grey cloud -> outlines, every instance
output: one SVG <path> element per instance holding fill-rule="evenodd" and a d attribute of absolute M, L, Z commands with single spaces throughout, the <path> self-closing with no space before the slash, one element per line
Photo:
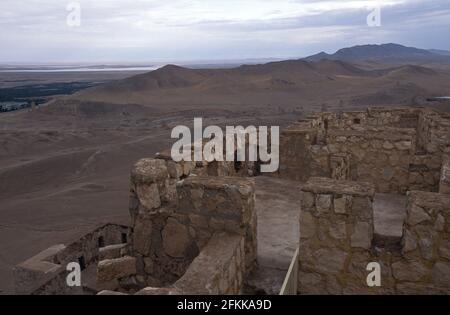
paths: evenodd
<path fill-rule="evenodd" d="M 357 44 L 393 42 L 424 48 L 450 49 L 448 35 L 450 28 L 450 4 L 448 0 L 404 0 L 402 4 L 382 7 L 382 27 L 370 29 L 365 23 L 369 11 L 363 8 L 325 10 L 309 15 L 292 16 L 283 5 L 277 8 L 278 0 L 272 0 L 272 6 L 268 6 L 266 14 L 274 17 L 257 16 L 239 17 L 239 7 L 226 7 L 240 2 L 235 0 L 225 2 L 216 0 L 203 1 L 197 0 L 138 0 L 134 1 L 116 0 L 80 0 L 82 7 L 82 27 L 75 29 L 66 27 L 65 20 L 67 15 L 66 6 L 70 1 L 50 0 L 1 0 L 0 5 L 0 41 L 5 49 L 0 50 L 0 62 L 19 61 L 35 62 L 44 61 L 94 61 L 114 60 L 147 61 L 155 59 L 171 59 L 175 60 L 275 57 L 291 57 L 308 55 L 323 50 L 331 52 L 343 47 Z M 285 4 L 310 5 L 328 3 L 332 1 L 308 0 L 284 0 Z M 236 10 L 236 14 L 221 14 L 220 10 L 213 11 L 220 2 L 221 10 Z"/>

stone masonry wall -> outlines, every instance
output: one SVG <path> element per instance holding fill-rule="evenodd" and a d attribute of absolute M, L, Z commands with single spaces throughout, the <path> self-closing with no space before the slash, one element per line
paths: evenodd
<path fill-rule="evenodd" d="M 198 254 L 200 249 L 195 242 L 183 219 L 176 216 L 177 199 L 176 184 L 178 180 L 172 182 L 174 174 L 168 172 L 168 166 L 163 159 L 143 159 L 136 164 L 132 171 L 131 181 L 130 212 L 133 230 L 132 247 L 132 255 L 136 258 L 138 274 L 143 281 L 143 286 L 162 286 L 175 281 L 183 275 L 188 266 Z"/>
<path fill-rule="evenodd" d="M 133 256 L 137 258 L 137 274 L 145 278 L 145 286 L 158 287 L 164 287 L 173 283 L 183 276 L 190 264 L 200 253 L 214 233 L 224 231 L 234 233 L 245 237 L 246 260 L 246 270 L 250 271 L 256 260 L 256 214 L 254 210 L 254 201 L 255 195 L 253 183 L 249 180 L 237 177 L 191 176 L 177 182 L 175 191 L 169 189 L 171 176 L 166 163 L 171 162 L 158 159 L 145 159 L 138 162 L 132 172 L 131 198 L 130 209 L 133 225 Z"/>
<path fill-rule="evenodd" d="M 66 269 L 67 264 L 71 262 L 77 262 L 84 265 L 85 269 L 98 263 L 99 257 L 100 245 L 108 246 L 106 245 L 120 244 L 125 238 L 129 239 L 130 235 L 130 231 L 129 227 L 111 224 L 107 224 L 99 227 L 79 239 L 72 242 L 67 245 L 60 244 L 43 251 L 35 256 L 16 266 L 13 271 L 14 275 L 16 290 L 17 294 L 33 294 L 37 295 L 46 294 L 81 294 L 85 290 L 86 284 L 82 276 L 82 288 L 69 288 L 66 284 L 66 278 L 68 273 Z M 98 242 L 101 237 L 102 241 Z"/>
<path fill-rule="evenodd" d="M 417 126 L 421 109 L 419 108 L 392 108 L 374 107 L 363 111 L 354 111 L 332 114 L 334 113 L 321 113 L 316 115 L 315 119 L 318 119 L 324 122 L 323 126 L 332 129 L 341 129 L 345 130 L 352 129 L 356 129 L 367 126 L 378 127 L 410 128 L 415 129 Z"/>
<path fill-rule="evenodd" d="M 357 180 L 373 182 L 378 192 L 397 192 L 404 193 L 409 189 L 432 191 L 437 192 L 439 188 L 443 151 L 450 146 L 450 117 L 429 109 L 417 108 L 371 108 L 365 111 L 361 111 L 338 113 L 318 113 L 295 123 L 281 134 L 280 163 L 279 176 L 301 181 L 306 181 L 311 177 L 326 177 Z M 346 177 L 337 163 L 336 154 L 349 154 L 348 166 L 353 172 Z M 344 136 L 350 135 L 345 141 L 336 141 L 336 135 L 340 134 Z M 367 159 L 361 159 L 362 152 L 370 150 L 374 151 L 366 155 Z M 354 137 L 360 137 L 361 143 L 355 146 L 350 140 L 359 141 Z M 336 142 L 340 142 L 339 149 L 335 147 Z M 394 156 L 387 161 L 386 155 Z M 408 152 L 399 152 L 392 154 L 393 151 L 410 151 Z M 398 143 L 399 137 L 403 143 Z M 381 145 L 378 140 L 384 140 Z M 379 139 L 381 134 L 384 138 Z M 397 157 L 402 158 L 397 161 Z M 391 179 L 395 182 L 390 183 Z"/>
<path fill-rule="evenodd" d="M 378 192 L 391 192 L 404 193 L 408 190 L 409 184 L 409 169 L 411 157 L 414 150 L 414 131 L 407 129 L 387 129 L 382 130 L 370 128 L 367 128 L 361 131 L 347 130 L 333 130 L 328 133 L 327 142 L 327 147 L 330 153 L 335 154 L 342 153 L 346 153 L 350 155 L 350 177 L 352 180 L 369 182 L 374 184 Z"/>
<path fill-rule="evenodd" d="M 303 186 L 301 196 L 300 231 L 299 264 L 299 290 L 300 294 L 316 293 L 321 294 L 335 294 L 365 292 L 365 277 L 363 273 L 361 267 L 370 256 L 371 244 L 373 233 L 373 222 L 372 203 L 375 190 L 371 184 L 346 181 L 339 181 L 323 178 L 313 178 Z"/>
<path fill-rule="evenodd" d="M 136 295 L 178 295 L 182 294 L 189 295 L 222 295 L 227 294 L 236 295 L 241 293 L 244 281 L 245 261 L 244 257 L 245 253 L 244 237 L 231 233 L 222 232 L 213 235 L 199 255 L 191 264 L 183 277 L 182 277 L 171 286 L 162 288 L 148 287 L 143 289 L 136 293 Z M 101 294 L 110 294 L 114 292 L 105 292 Z"/>
<path fill-rule="evenodd" d="M 443 152 L 445 148 L 450 145 L 450 117 L 445 114 L 436 112 L 429 109 L 424 109 L 421 114 L 419 119 L 418 126 L 418 148 L 423 151 L 427 153 L 434 154 L 439 154 Z"/>
<path fill-rule="evenodd" d="M 419 154 L 413 155 L 411 158 L 409 168 L 409 190 L 419 190 L 437 192 L 439 189 L 440 174 L 442 165 L 442 156 L 439 154 L 428 154 L 421 152 Z"/>
<path fill-rule="evenodd" d="M 212 177 L 192 177 L 187 179 L 178 186 L 178 194 L 179 206 L 177 212 L 188 216 L 191 226 L 199 235 L 200 242 L 204 242 L 203 235 L 224 231 L 241 235 L 245 241 L 245 270 L 246 274 L 252 270 L 256 263 L 257 249 L 257 215 L 254 209 L 255 205 L 255 189 L 254 184 L 251 180 L 233 177 L 218 178 Z"/>
<path fill-rule="evenodd" d="M 174 284 L 174 288 L 183 294 L 208 295 L 212 294 L 217 295 L 231 294 L 236 295 L 241 294 L 245 275 L 245 238 L 240 235 L 232 233 L 218 233 L 213 236 L 197 258 L 192 263 L 183 277 Z"/>
<path fill-rule="evenodd" d="M 415 134 L 421 113 L 421 109 L 415 108 L 371 108 L 366 111 L 335 113 L 318 113 L 295 123 L 281 134 L 280 144 L 280 167 L 279 176 L 301 181 L 306 181 L 311 177 L 330 177 L 338 179 L 349 179 L 367 181 L 375 181 L 376 188 L 386 192 L 389 188 L 386 182 L 392 178 L 391 173 L 401 176 L 401 182 L 392 184 L 394 191 L 406 191 L 405 187 L 409 185 L 406 173 L 409 167 L 404 161 L 389 161 L 391 166 L 381 168 L 381 163 L 372 174 L 368 172 L 377 162 L 371 153 L 367 155 L 369 162 L 361 158 L 362 151 L 373 149 L 386 164 L 386 157 L 380 151 L 409 150 L 409 154 L 413 156 L 415 152 Z M 346 141 L 335 141 L 340 132 L 342 136 L 340 140 L 347 135 L 355 142 Z M 436 174 L 434 167 L 426 176 L 435 178 Z M 408 152 L 401 152 L 400 157 L 406 156 Z M 368 178 L 358 177 L 359 172 Z M 380 134 L 384 135 L 384 139 L 379 139 Z M 399 139 L 405 142 L 396 144 Z M 407 157 L 407 161 L 411 161 L 412 157 Z M 418 179 L 422 174 L 419 174 L 414 178 Z M 390 142 L 383 147 L 385 141 Z M 436 186 L 435 179 L 432 184 Z M 380 145 L 378 140 L 383 140 Z M 422 173 L 424 168 L 419 168 Z M 438 162 L 432 162 L 434 166 Z M 361 167 L 357 164 L 362 162 Z M 352 168 L 353 173 L 349 174 Z M 336 142 L 340 143 L 336 147 Z M 371 148 L 372 143 L 375 147 Z M 356 145 L 358 141 L 362 142 Z"/>
<path fill-rule="evenodd" d="M 302 189 L 300 224 L 299 285 L 299 294 L 360 294 L 364 293 L 375 294 L 450 294 L 450 195 L 430 192 L 413 191 L 409 193 L 407 213 L 400 249 L 378 248 L 373 241 L 373 220 L 371 200 L 375 189 L 369 184 L 341 181 L 323 178 L 312 178 Z M 372 262 L 378 262 L 381 267 L 381 287 L 368 287 L 366 281 L 368 273 L 366 266 Z"/>
<path fill-rule="evenodd" d="M 439 191 L 439 187 L 441 171 L 441 167 L 443 162 L 443 155 L 446 149 L 450 144 L 450 119 L 443 114 L 427 109 L 423 109 L 419 117 L 417 129 L 417 143 L 416 154 L 412 159 L 410 167 L 410 190 L 422 190 L 435 192 Z"/>
<path fill-rule="evenodd" d="M 396 262 L 392 264 L 392 269 L 393 275 L 396 281 L 396 292 L 404 294 L 450 294 L 450 195 L 427 192 L 413 191 L 409 194 L 408 201 L 407 216 L 405 221 L 402 245 L 402 260 Z"/>
<path fill-rule="evenodd" d="M 280 138 L 280 161 L 279 176 L 295 180 L 304 181 L 308 179 L 313 171 L 307 166 L 311 165 L 312 159 L 309 148 L 314 142 L 317 135 L 315 130 L 311 129 L 293 126 L 288 130 L 283 131 Z M 324 170 L 323 177 L 328 174 L 327 170 Z"/>

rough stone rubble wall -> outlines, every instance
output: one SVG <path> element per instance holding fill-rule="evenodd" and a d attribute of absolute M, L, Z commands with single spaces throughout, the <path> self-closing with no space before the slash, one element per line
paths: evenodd
<path fill-rule="evenodd" d="M 429 154 L 422 152 L 419 154 L 417 154 L 411 157 L 409 171 L 409 190 L 419 190 L 437 192 L 439 188 L 440 174 L 442 166 L 442 156 L 439 154 Z"/>
<path fill-rule="evenodd" d="M 445 148 L 449 146 L 450 142 L 450 117 L 444 114 L 440 113 L 427 109 L 425 109 L 420 116 L 418 124 L 418 145 L 421 150 L 426 152 L 430 154 L 441 153 L 443 152 Z"/>
<path fill-rule="evenodd" d="M 302 189 L 300 221 L 299 270 L 299 294 L 327 294 L 360 293 L 366 292 L 364 269 L 363 263 L 370 257 L 371 243 L 373 235 L 373 223 L 372 202 L 375 191 L 372 185 L 368 184 L 345 181 L 339 181 L 323 178 L 312 178 Z"/>
<path fill-rule="evenodd" d="M 372 202 L 374 187 L 369 184 L 341 181 L 323 178 L 312 178 L 302 189 L 302 196 L 300 222 L 299 287 L 299 294 L 351 294 L 355 293 L 386 294 L 450 294 L 450 195 L 428 192 L 412 191 L 408 197 L 408 208 L 400 250 L 396 250 L 375 247 L 373 240 L 373 227 Z M 381 267 L 381 287 L 369 288 L 366 282 L 367 275 L 366 266 L 372 262 L 378 262 Z"/>
<path fill-rule="evenodd" d="M 392 269 L 393 275 L 396 280 L 396 292 L 408 294 L 450 294 L 450 195 L 441 194 L 429 192 L 413 191 L 409 194 L 408 201 L 407 216 L 405 221 L 402 244 L 402 259 L 392 264 Z"/>
<path fill-rule="evenodd" d="M 347 153 L 350 157 L 350 178 L 353 180 L 359 180 L 374 183 L 377 192 L 393 192 L 404 193 L 408 190 L 409 184 L 409 170 L 410 160 L 414 150 L 414 141 L 415 135 L 413 131 L 406 129 L 389 128 L 379 129 L 366 128 L 364 131 L 352 131 L 333 130 L 328 133 L 327 142 L 327 150 L 332 154 Z"/>
<path fill-rule="evenodd" d="M 238 238 L 243 240 L 244 251 L 238 258 L 245 264 L 236 275 L 227 275 L 232 280 L 241 272 L 247 274 L 251 271 L 256 263 L 256 235 L 257 221 L 254 209 L 255 195 L 253 182 L 242 178 L 256 175 L 260 172 L 258 161 L 219 161 L 209 162 L 205 160 L 194 162 L 186 161 L 178 162 L 172 161 L 170 149 L 157 154 L 156 159 L 143 159 L 134 166 L 131 176 L 130 201 L 130 213 L 132 221 L 133 231 L 131 256 L 117 260 L 111 259 L 99 263 L 99 280 L 105 280 L 103 289 L 133 292 L 137 288 L 146 287 L 144 294 L 166 291 L 188 271 L 196 266 L 192 261 L 199 260 L 214 262 L 208 257 L 208 253 L 217 241 L 213 241 L 218 233 L 228 233 L 226 239 L 230 240 Z M 135 270 L 128 268 L 128 274 L 118 274 L 120 268 L 113 267 L 120 264 L 135 265 Z M 241 276 L 239 281 L 232 281 L 232 293 L 241 289 L 243 281 Z M 246 141 L 246 154 L 248 158 L 249 149 L 247 136 Z M 190 153 L 193 160 L 194 146 L 189 146 Z M 190 292 L 184 284 L 182 292 Z M 107 287 L 112 280 L 116 285 Z M 221 262 L 228 263 L 226 256 Z"/>
<path fill-rule="evenodd" d="M 450 145 L 450 119 L 444 114 L 421 108 L 373 108 L 362 112 L 328 113 L 321 113 L 297 122 L 282 133 L 280 141 L 280 167 L 279 176 L 305 182 L 311 177 L 330 177 L 336 179 L 349 179 L 374 183 L 378 192 L 395 192 L 404 193 L 409 189 L 432 191 L 438 192 L 442 162 L 442 154 Z"/>
<path fill-rule="evenodd" d="M 242 289 L 245 275 L 247 269 L 246 264 L 246 256 L 245 239 L 242 235 L 231 233 L 218 233 L 213 236 L 197 258 L 192 263 L 183 277 L 173 285 L 180 292 L 186 294 L 215 295 L 232 294 L 240 294 Z"/>
<path fill-rule="evenodd" d="M 105 245 L 121 244 L 124 234 L 129 239 L 130 235 L 130 231 L 129 227 L 111 224 L 107 224 L 98 228 L 79 239 L 67 245 L 56 245 L 40 253 L 15 267 L 13 271 L 15 282 L 15 289 L 18 294 L 33 294 L 37 295 L 46 294 L 81 294 L 85 288 L 69 288 L 66 283 L 66 278 L 68 274 L 66 267 L 69 262 L 79 262 L 81 257 L 84 262 L 86 268 L 97 264 L 99 257 L 99 239 L 102 238 Z"/>
<path fill-rule="evenodd" d="M 440 177 L 443 160 L 443 155 L 445 151 L 450 145 L 450 119 L 443 114 L 435 112 L 431 110 L 424 109 L 419 117 L 417 129 L 417 149 L 416 155 L 412 158 L 410 170 L 410 190 L 421 190 L 437 192 L 439 188 Z"/>
<path fill-rule="evenodd" d="M 240 294 L 241 292 L 245 275 L 245 241 L 243 237 L 236 234 L 222 232 L 215 234 L 208 242 L 199 255 L 193 261 L 184 275 L 170 287 L 161 288 L 149 287 L 143 289 L 136 293 L 138 295 L 158 295 L 181 294 L 200 295 L 221 294 Z"/>
<path fill-rule="evenodd" d="M 138 162 L 132 171 L 130 205 L 133 229 L 132 252 L 137 264 L 137 280 L 142 287 L 166 287 L 173 284 L 183 276 L 193 261 L 202 251 L 216 232 L 226 232 L 244 238 L 245 256 L 245 273 L 249 272 L 253 267 L 256 261 L 256 213 L 254 209 L 255 196 L 254 185 L 250 180 L 237 177 L 191 176 L 186 178 L 173 171 L 177 169 L 177 163 L 167 159 L 145 159 Z"/>
<path fill-rule="evenodd" d="M 315 140 L 317 133 L 314 129 L 305 129 L 299 128 L 297 129 L 293 126 L 288 130 L 283 131 L 280 138 L 280 163 L 279 174 L 281 177 L 301 181 L 305 181 L 315 173 L 321 173 L 316 176 L 329 176 L 328 168 L 321 168 L 317 169 L 311 165 L 313 160 L 309 149 Z"/>

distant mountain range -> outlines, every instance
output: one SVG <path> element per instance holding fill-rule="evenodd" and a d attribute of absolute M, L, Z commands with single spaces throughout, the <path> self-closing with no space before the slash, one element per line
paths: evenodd
<path fill-rule="evenodd" d="M 157 70 L 112 82 L 79 92 L 70 98 L 76 100 L 120 104 L 147 104 L 159 108 L 166 108 L 180 104 L 194 104 L 199 107 L 214 104 L 222 106 L 275 103 L 293 105 L 310 102 L 318 105 L 333 95 L 337 99 L 347 99 L 358 104 L 398 104 L 410 102 L 416 95 L 447 95 L 450 74 L 443 70 L 440 63 L 434 67 L 422 66 L 420 62 L 413 63 L 405 62 L 390 63 L 378 62 L 378 67 L 361 67 L 357 62 L 351 62 L 358 58 L 398 58 L 403 61 L 413 57 L 417 58 L 421 56 L 449 58 L 429 51 L 390 44 L 378 46 L 362 46 L 343 49 L 334 55 L 320 54 L 318 60 L 301 59 L 280 61 L 254 65 L 244 65 L 230 69 L 195 69 L 182 67 L 175 65 L 168 65 Z M 334 60 L 340 58 L 348 60 Z"/>
<path fill-rule="evenodd" d="M 364 61 L 368 60 L 379 61 L 400 61 L 404 62 L 424 61 L 437 60 L 442 61 L 446 60 L 450 61 L 450 51 L 430 49 L 432 50 L 419 49 L 412 47 L 407 47 L 402 45 L 390 43 L 391 44 L 371 45 L 363 45 L 340 49 L 335 54 L 330 54 L 322 52 L 303 59 L 310 61 L 318 61 L 323 59 L 347 61 L 349 62 L 354 61 Z"/>
<path fill-rule="evenodd" d="M 430 49 L 429 51 L 435 54 L 447 56 L 450 56 L 450 51 L 444 50 Z"/>

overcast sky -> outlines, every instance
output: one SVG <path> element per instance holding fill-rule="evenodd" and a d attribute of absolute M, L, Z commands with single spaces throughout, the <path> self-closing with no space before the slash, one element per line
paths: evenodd
<path fill-rule="evenodd" d="M 354 45 L 392 42 L 423 48 L 450 49 L 450 0 L 381 0 L 377 1 L 353 0 L 144 0 L 81 0 L 77 1 L 55 0 L 0 0 L 0 63 L 16 62 L 29 63 L 92 62 L 135 62 L 213 60 L 257 58 L 281 58 L 302 57 L 322 51 L 333 52 L 341 48 Z M 381 27 L 369 27 L 366 22 L 368 13 L 372 12 L 377 2 L 381 5 Z M 76 11 L 67 11 L 67 5 L 72 2 L 79 3 L 81 10 L 80 27 L 69 26 L 66 18 L 76 16 Z"/>

